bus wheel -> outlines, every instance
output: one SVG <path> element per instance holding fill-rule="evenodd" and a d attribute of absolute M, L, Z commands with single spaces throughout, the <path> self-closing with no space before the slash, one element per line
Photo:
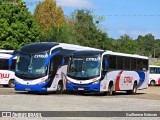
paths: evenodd
<path fill-rule="evenodd" d="M 58 84 L 56 93 L 58 94 L 62 94 L 63 92 L 63 82 L 61 80 Z"/>
<path fill-rule="evenodd" d="M 111 82 L 108 87 L 108 94 L 109 96 L 113 95 L 113 84 Z"/>
<path fill-rule="evenodd" d="M 133 86 L 133 89 L 132 90 L 128 90 L 126 91 L 128 95 L 129 94 L 136 94 L 137 90 L 137 83 L 135 82 Z"/>
<path fill-rule="evenodd" d="M 150 85 L 151 86 L 155 86 L 156 84 L 154 80 L 151 80 Z"/>
<path fill-rule="evenodd" d="M 15 87 L 14 82 L 14 80 L 10 80 L 8 85 L 10 88 L 14 88 Z"/>

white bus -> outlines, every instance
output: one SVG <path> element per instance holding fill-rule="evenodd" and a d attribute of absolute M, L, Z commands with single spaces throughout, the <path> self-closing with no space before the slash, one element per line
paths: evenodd
<path fill-rule="evenodd" d="M 19 55 L 17 57 L 16 69 L 15 74 L 15 90 L 18 91 L 39 92 L 44 92 L 55 91 L 58 93 L 62 93 L 62 91 L 66 89 L 66 84 L 65 77 L 67 70 L 68 59 L 71 53 L 78 50 L 82 50 L 86 49 L 91 50 L 96 50 L 93 48 L 85 47 L 77 45 L 66 44 L 64 43 L 46 42 L 42 42 L 40 43 L 35 43 L 27 45 L 21 48 Z"/>
<path fill-rule="evenodd" d="M 12 50 L 0 50 L 0 85 L 3 85 L 5 87 L 14 87 L 14 81 L 15 73 L 14 71 L 15 67 L 15 63 L 16 59 L 13 60 L 12 66 L 9 66 L 9 59 L 14 55 L 11 55 L 15 52 Z"/>
<path fill-rule="evenodd" d="M 149 65 L 149 85 L 153 86 L 158 85 L 160 85 L 160 66 L 153 65 Z"/>
<path fill-rule="evenodd" d="M 77 51 L 73 53 L 69 59 L 69 63 L 67 73 L 67 80 L 66 87 L 67 85 L 67 90 L 80 92 L 78 93 L 83 94 L 87 92 L 100 92 L 109 93 L 110 96 L 115 91 L 126 91 L 127 93 L 131 93 L 135 94 L 138 88 L 139 89 L 143 89 L 148 87 L 148 57 L 136 55 L 120 53 L 109 51 Z"/>

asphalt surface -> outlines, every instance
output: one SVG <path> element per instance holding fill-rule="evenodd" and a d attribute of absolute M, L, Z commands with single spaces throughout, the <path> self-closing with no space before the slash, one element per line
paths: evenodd
<path fill-rule="evenodd" d="M 160 111 L 160 86 L 156 86 L 154 87 L 149 87 L 148 89 L 142 90 L 138 90 L 138 93 L 135 95 L 128 95 L 124 92 L 118 92 L 116 93 L 112 96 L 105 96 L 102 94 L 93 94 L 79 95 L 75 93 L 74 94 L 68 93 L 59 95 L 57 94 L 30 94 L 26 92 L 18 92 L 13 90 L 15 89 L 11 88 L 6 88 L 0 87 L 0 104 L 1 102 L 0 109 L 2 111 Z M 94 119 L 92 118 L 65 118 L 66 119 L 88 119 Z M 156 119 L 158 120 L 158 118 L 142 118 L 148 120 L 152 119 Z M 124 119 L 132 119 L 134 120 L 135 118 L 122 118 Z M 113 118 L 118 120 L 123 119 L 121 118 Z M 105 118 L 93 118 L 95 119 L 103 119 Z M 55 118 L 56 119 L 61 119 L 63 120 L 64 118 Z M 109 119 L 114 119 L 112 118 L 106 118 Z M 48 118 L 46 119 L 50 119 L 52 118 Z M 40 118 L 43 119 L 45 118 Z"/>

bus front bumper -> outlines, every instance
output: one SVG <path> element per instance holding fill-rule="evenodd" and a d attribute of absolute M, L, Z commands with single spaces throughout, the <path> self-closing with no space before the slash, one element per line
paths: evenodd
<path fill-rule="evenodd" d="M 38 92 L 47 92 L 47 88 L 44 87 L 48 82 L 43 83 L 34 85 L 24 85 L 19 83 L 15 81 L 14 82 L 15 86 L 15 90 L 18 91 L 25 91 Z"/>
<path fill-rule="evenodd" d="M 67 89 L 65 90 L 72 91 L 78 91 L 91 92 L 100 92 L 100 83 L 94 84 L 86 84 L 88 85 L 82 84 L 84 85 L 80 84 L 68 83 L 66 83 L 66 85 Z"/>

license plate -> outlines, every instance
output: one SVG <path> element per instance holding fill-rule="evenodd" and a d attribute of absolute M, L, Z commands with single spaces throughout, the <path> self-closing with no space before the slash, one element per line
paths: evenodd
<path fill-rule="evenodd" d="M 78 90 L 84 90 L 84 88 L 78 88 Z"/>
<path fill-rule="evenodd" d="M 30 89 L 28 88 L 26 88 L 25 91 L 30 91 Z"/>

